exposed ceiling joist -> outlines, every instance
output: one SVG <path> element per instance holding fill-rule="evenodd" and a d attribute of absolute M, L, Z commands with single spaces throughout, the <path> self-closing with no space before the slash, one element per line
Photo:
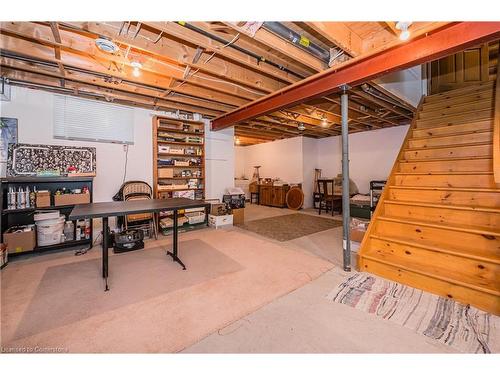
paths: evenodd
<path fill-rule="evenodd" d="M 353 56 L 359 56 L 362 52 L 362 40 L 360 37 L 341 22 L 306 22 L 306 25 L 322 36 L 330 42 L 339 47 L 350 55 Z"/>
<path fill-rule="evenodd" d="M 324 62 L 307 52 L 297 47 L 263 28 L 259 28 L 253 37 L 257 41 L 286 55 L 298 62 L 312 69 L 317 72 L 322 71 L 328 67 Z M 246 31 L 234 23 L 224 22 L 224 24 L 242 33 L 246 33 Z"/>
<path fill-rule="evenodd" d="M 196 46 L 202 47 L 206 50 L 236 62 L 245 66 L 248 68 L 282 81 L 288 83 L 293 83 L 296 79 L 290 78 L 289 74 L 265 64 L 262 64 L 251 57 L 242 53 L 229 48 L 222 48 L 223 45 L 207 37 L 192 31 L 174 22 L 146 22 L 145 24 L 166 34 Z"/>
<path fill-rule="evenodd" d="M 380 53 L 361 59 L 352 59 L 339 66 L 317 74 L 302 81 L 244 106 L 236 110 L 218 117 L 212 121 L 212 129 L 217 130 L 248 119 L 264 115 L 311 99 L 339 91 L 341 86 L 346 84 L 354 86 L 376 78 L 384 74 L 416 65 L 448 55 L 474 45 L 494 40 L 500 38 L 500 22 L 459 22 L 438 30 L 425 37 L 414 39 Z"/>

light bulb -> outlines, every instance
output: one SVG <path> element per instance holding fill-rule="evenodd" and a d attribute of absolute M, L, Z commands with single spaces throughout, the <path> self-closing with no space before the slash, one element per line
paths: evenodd
<path fill-rule="evenodd" d="M 142 64 L 138 62 L 135 61 L 131 63 L 131 65 L 133 68 L 133 69 L 132 73 L 134 77 L 139 77 L 140 75 L 140 69 L 142 66 Z"/>
<path fill-rule="evenodd" d="M 235 139 L 235 143 L 238 144 L 240 144 L 240 140 L 237 136 Z"/>
<path fill-rule="evenodd" d="M 324 117 L 321 121 L 321 126 L 324 127 L 328 127 L 328 122 L 326 118 Z"/>
<path fill-rule="evenodd" d="M 410 31 L 406 29 L 407 30 L 402 30 L 399 36 L 399 39 L 403 41 L 409 40 L 408 39 L 410 36 Z"/>

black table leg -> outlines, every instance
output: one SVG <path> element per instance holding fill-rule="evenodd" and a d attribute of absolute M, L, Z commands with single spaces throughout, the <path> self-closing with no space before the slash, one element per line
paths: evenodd
<path fill-rule="evenodd" d="M 103 217 L 102 220 L 103 239 L 102 242 L 102 272 L 103 277 L 105 280 L 105 291 L 109 291 L 108 283 L 107 278 L 108 280 L 108 250 L 109 236 L 108 217 Z"/>
<path fill-rule="evenodd" d="M 167 251 L 167 254 L 171 256 L 173 259 L 173 261 L 179 263 L 183 268 L 183 270 L 186 270 L 186 267 L 181 260 L 177 257 L 178 251 L 178 209 L 174 210 L 173 221 L 173 252 Z"/>

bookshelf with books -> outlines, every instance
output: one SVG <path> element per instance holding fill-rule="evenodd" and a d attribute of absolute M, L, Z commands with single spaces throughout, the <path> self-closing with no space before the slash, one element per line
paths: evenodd
<path fill-rule="evenodd" d="M 205 148 L 204 123 L 199 121 L 156 116 L 153 119 L 153 177 L 154 197 L 158 199 L 165 199 L 179 197 L 194 199 L 205 199 L 206 178 L 205 173 Z M 179 229 L 199 226 L 199 220 L 195 220 L 189 215 L 179 215 Z M 165 212 L 160 214 L 159 223 L 164 234 L 168 234 L 172 219 L 171 213 Z"/>

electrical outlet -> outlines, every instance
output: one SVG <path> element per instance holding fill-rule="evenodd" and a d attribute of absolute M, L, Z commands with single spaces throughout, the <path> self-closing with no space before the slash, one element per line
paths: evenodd
<path fill-rule="evenodd" d="M 129 145 L 128 144 L 124 144 L 123 147 L 123 151 L 126 152 L 128 151 L 128 147 Z"/>

